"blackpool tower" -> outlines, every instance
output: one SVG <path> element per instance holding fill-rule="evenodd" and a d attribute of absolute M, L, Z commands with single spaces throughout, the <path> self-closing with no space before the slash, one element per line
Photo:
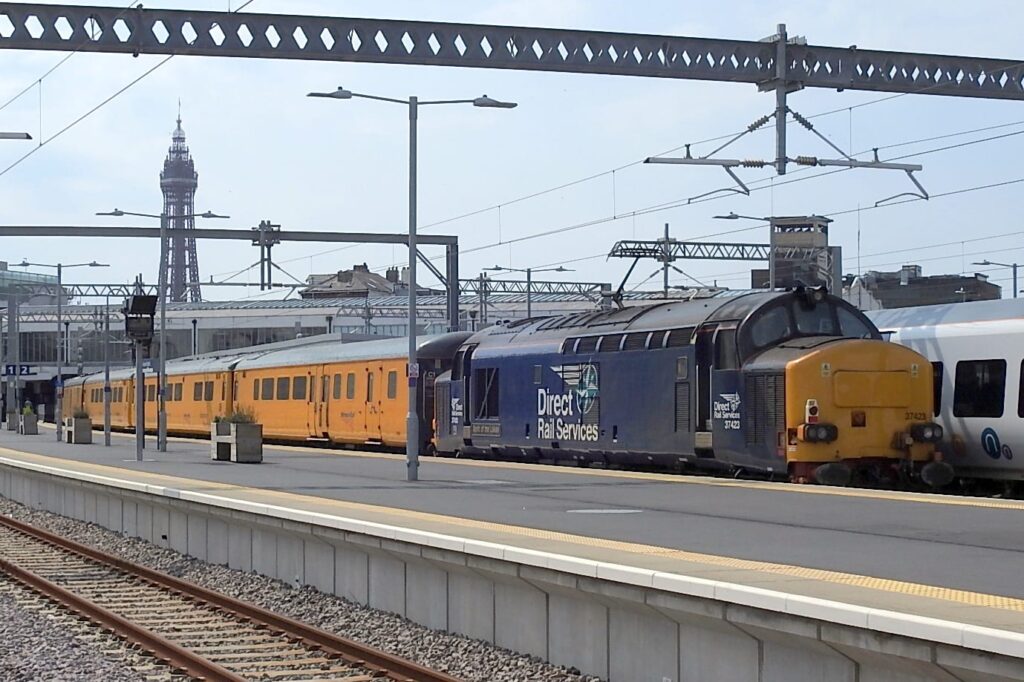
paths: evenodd
<path fill-rule="evenodd" d="M 168 301 L 201 301 L 196 243 L 192 232 L 195 228 L 194 213 L 194 198 L 198 183 L 198 177 L 186 142 L 179 111 L 176 128 L 172 136 L 172 141 L 159 179 L 164 201 L 163 213 L 166 217 L 169 241 L 168 255 L 170 262 L 165 261 L 160 265 L 166 272 Z"/>

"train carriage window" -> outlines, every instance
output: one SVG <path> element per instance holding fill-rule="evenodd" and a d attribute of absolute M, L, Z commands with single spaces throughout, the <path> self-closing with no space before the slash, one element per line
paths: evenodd
<path fill-rule="evenodd" d="M 274 399 L 274 382 L 273 378 L 263 378 L 261 385 L 261 400 L 270 400 Z"/>
<path fill-rule="evenodd" d="M 289 399 L 290 391 L 290 377 L 278 377 L 276 385 L 276 400 L 285 400 Z"/>
<path fill-rule="evenodd" d="M 1003 416 L 1006 372 L 1006 360 L 994 360 L 964 361 L 958 362 L 956 366 L 954 397 L 954 417 L 999 417 Z"/>
<path fill-rule="evenodd" d="M 462 379 L 463 359 L 465 354 L 465 350 L 461 349 L 455 354 L 452 368 L 451 381 L 457 381 Z"/>
<path fill-rule="evenodd" d="M 787 309 L 780 306 L 768 310 L 753 323 L 750 333 L 751 339 L 756 348 L 762 348 L 773 344 L 779 340 L 791 335 L 789 315 Z"/>
<path fill-rule="evenodd" d="M 841 330 L 842 336 L 861 338 L 873 338 L 874 334 L 870 326 L 860 317 L 844 307 L 837 306 L 836 311 Z"/>
<path fill-rule="evenodd" d="M 328 399 L 329 393 L 330 377 L 323 375 L 321 378 L 321 392 L 320 401 L 325 403 Z"/>
<path fill-rule="evenodd" d="M 333 377 L 333 390 L 332 394 L 333 398 L 337 400 L 341 398 L 342 376 L 341 374 L 335 374 Z"/>
<path fill-rule="evenodd" d="M 155 400 L 156 386 L 151 384 L 151 385 L 146 386 L 146 396 L 145 400 L 149 402 L 153 402 Z"/>
<path fill-rule="evenodd" d="M 942 384 L 944 376 L 944 366 L 942 362 L 932 362 L 933 376 L 933 414 L 937 416 L 941 413 L 942 393 Z"/>
<path fill-rule="evenodd" d="M 599 352 L 611 352 L 618 351 L 625 335 L 621 334 L 613 334 L 600 337 L 600 340 L 598 348 Z"/>
<path fill-rule="evenodd" d="M 367 379 L 366 402 L 368 403 L 373 401 L 374 391 L 374 379 L 375 375 L 371 372 L 367 372 Z"/>
<path fill-rule="evenodd" d="M 600 337 L 594 336 L 586 337 L 580 338 L 576 349 L 576 353 L 579 354 L 592 353 L 596 351 L 598 343 Z"/>
<path fill-rule="evenodd" d="M 297 376 L 292 379 L 292 399 L 299 400 L 303 400 L 307 399 L 307 376 Z"/>
<path fill-rule="evenodd" d="M 800 334 L 832 336 L 838 335 L 835 321 L 832 314 L 833 307 L 823 303 L 810 307 L 796 301 L 793 306 L 793 311 L 797 329 Z"/>
<path fill-rule="evenodd" d="M 253 400 L 260 400 L 260 391 L 259 389 L 260 383 L 259 379 L 253 379 Z"/>
<path fill-rule="evenodd" d="M 1020 371 L 1019 397 L 1018 398 L 1018 416 L 1024 419 L 1024 361 L 1022 361 Z"/>
<path fill-rule="evenodd" d="M 173 386 L 173 401 L 181 401 L 183 398 L 183 383 L 175 383 Z"/>
<path fill-rule="evenodd" d="M 196 382 L 193 387 L 193 401 L 198 402 L 202 400 L 202 396 L 203 386 L 202 382 Z"/>
<path fill-rule="evenodd" d="M 348 373 L 346 381 L 346 398 L 350 400 L 354 400 L 356 392 L 356 377 L 355 373 Z"/>
<path fill-rule="evenodd" d="M 474 388 L 473 395 L 477 397 L 476 417 L 480 419 L 499 418 L 499 368 L 481 368 L 474 371 Z"/>
<path fill-rule="evenodd" d="M 207 381 L 204 385 L 204 401 L 211 402 L 214 396 L 213 383 L 212 381 Z"/>
<path fill-rule="evenodd" d="M 397 371 L 389 371 L 387 379 L 387 398 L 394 400 L 397 396 Z"/>

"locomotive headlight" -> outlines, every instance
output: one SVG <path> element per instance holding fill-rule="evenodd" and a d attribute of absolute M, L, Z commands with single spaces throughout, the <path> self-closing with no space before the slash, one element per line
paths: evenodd
<path fill-rule="evenodd" d="M 921 429 L 921 433 L 922 439 L 928 441 L 932 440 L 934 435 L 932 427 L 930 425 L 926 425 Z"/>
<path fill-rule="evenodd" d="M 927 443 L 932 442 L 937 442 L 941 440 L 944 432 L 940 425 L 933 423 L 926 423 L 922 424 L 915 424 L 911 426 L 910 435 L 914 441 Z"/>
<path fill-rule="evenodd" d="M 935 424 L 937 425 L 933 425 L 933 436 L 935 441 L 939 441 L 942 440 L 944 434 L 942 426 Z"/>

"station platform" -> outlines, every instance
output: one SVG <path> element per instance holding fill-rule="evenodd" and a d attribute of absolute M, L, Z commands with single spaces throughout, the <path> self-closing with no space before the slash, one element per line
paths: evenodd
<path fill-rule="evenodd" d="M 144 461 L 136 462 L 133 436 L 115 433 L 111 447 L 57 443 L 51 429 L 33 437 L 0 430 L 0 464 L 80 474 L 96 481 L 108 479 L 247 504 L 266 511 L 297 510 L 315 517 L 338 517 L 385 529 L 438 539 L 436 546 L 456 551 L 465 546 L 494 548 L 494 556 L 508 561 L 525 558 L 537 566 L 710 599 L 730 601 L 844 625 L 946 643 L 1024 659 L 1024 587 L 1019 568 L 1024 551 L 1024 501 L 835 488 L 660 474 L 421 457 L 419 482 L 407 482 L 403 455 L 285 446 L 265 446 L 263 464 L 249 465 L 210 461 L 207 441 L 171 438 L 165 454 L 148 438 Z M 957 627 L 957 642 L 937 631 L 952 624 Z"/>

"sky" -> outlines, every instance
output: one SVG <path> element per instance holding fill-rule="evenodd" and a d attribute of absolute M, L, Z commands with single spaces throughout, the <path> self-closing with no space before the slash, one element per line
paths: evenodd
<path fill-rule="evenodd" d="M 692 143 L 694 156 L 710 153 L 719 143 L 700 142 L 737 132 L 772 110 L 775 100 L 752 85 L 618 76 L 303 61 L 174 57 L 59 136 L 51 137 L 165 59 L 159 56 L 75 54 L 41 79 L 66 53 L 0 50 L 0 131 L 28 131 L 33 142 L 0 141 L 0 225 L 157 225 L 156 220 L 97 218 L 96 211 L 160 212 L 159 176 L 181 100 L 181 116 L 200 179 L 195 209 L 231 215 L 209 226 L 247 230 L 265 219 L 293 230 L 403 232 L 407 229 L 407 112 L 404 107 L 363 100 L 310 100 L 305 93 L 337 88 L 398 98 L 459 99 L 485 95 L 519 103 L 511 110 L 442 106 L 422 108 L 419 123 L 419 223 L 421 231 L 460 237 L 462 277 L 474 277 L 486 267 L 572 268 L 572 272 L 534 274 L 534 278 L 620 283 L 630 262 L 605 257 L 618 239 L 657 239 L 667 223 L 676 239 L 766 242 L 763 222 L 714 220 L 729 211 L 752 216 L 820 214 L 832 216 L 831 244 L 843 246 L 844 271 L 895 270 L 905 263 L 920 263 L 926 274 L 981 272 L 1011 295 L 1009 268 L 971 265 L 986 259 L 1008 263 L 1024 260 L 1024 229 L 1019 202 L 1024 182 L 976 191 L 959 190 L 1023 179 L 1024 102 L 813 89 L 792 94 L 788 104 L 843 150 L 866 160 L 875 146 L 883 160 L 910 154 L 932 199 L 874 208 L 877 200 L 915 189 L 900 171 L 858 170 L 830 174 L 793 167 L 784 178 L 767 169 L 739 171 L 754 192 L 685 205 L 685 199 L 733 184 L 721 169 L 639 164 L 642 159 Z M 811 44 L 1024 60 L 1018 37 L 1024 6 L 1011 0 L 976 0 L 968 13 L 954 0 L 860 0 L 699 3 L 659 0 L 629 3 L 612 0 L 255 0 L 243 11 L 538 26 L 753 40 L 771 35 L 780 21 Z M 74 263 L 96 259 L 110 268 L 81 268 L 64 276 L 71 282 L 157 281 L 158 245 L 141 240 L 2 238 L 0 260 Z M 407 259 L 404 247 L 283 244 L 274 250 L 275 261 L 295 278 L 347 269 L 358 263 L 380 271 Z M 258 250 L 247 243 L 207 242 L 198 244 L 201 280 L 258 282 Z M 749 286 L 751 262 L 687 261 L 670 277 L 673 285 Z M 770 159 L 775 155 L 771 125 L 718 153 L 721 158 Z M 791 124 L 788 155 L 837 156 L 821 139 Z M 148 0 L 147 7 L 225 10 L 237 8 L 241 0 Z M 659 288 L 656 262 L 638 264 L 626 288 Z M 255 288 L 205 288 L 208 299 L 269 297 Z M 438 247 L 425 247 L 426 256 L 444 258 Z M 421 285 L 435 283 L 421 270 Z"/>

